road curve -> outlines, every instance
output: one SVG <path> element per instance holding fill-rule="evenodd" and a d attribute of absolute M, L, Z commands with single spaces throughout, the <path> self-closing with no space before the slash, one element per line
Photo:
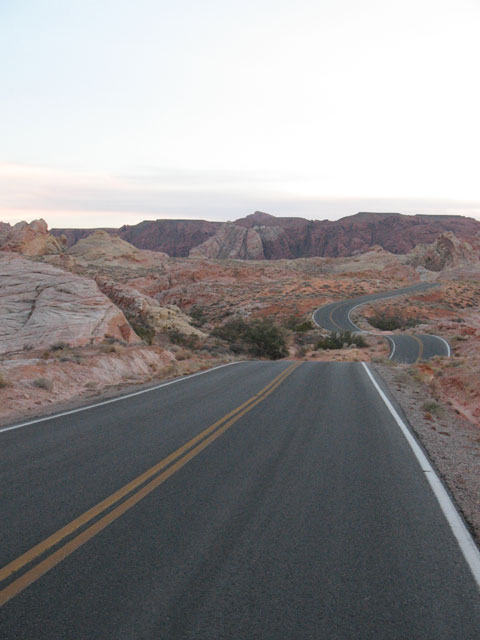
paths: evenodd
<path fill-rule="evenodd" d="M 351 312 L 359 306 L 373 301 L 427 290 L 438 285 L 434 283 L 421 283 L 415 285 L 396 290 L 367 295 L 352 299 L 331 303 L 316 310 L 312 316 L 313 322 L 318 326 L 333 332 L 343 331 L 364 332 L 351 321 Z M 428 334 L 391 334 L 387 336 L 382 334 L 390 342 L 390 359 L 403 363 L 412 363 L 429 359 L 435 356 L 450 356 L 450 347 L 447 341 L 441 337 Z"/>
<path fill-rule="evenodd" d="M 474 640 L 480 627 L 480 597 L 472 569 L 432 490 L 433 469 L 418 461 L 366 365 L 358 363 L 293 363 L 283 361 L 238 363 L 146 393 L 0 433 L 1 578 L 4 605 L 0 613 L 1 640 L 137 639 L 201 640 L 242 638 L 376 640 Z"/>

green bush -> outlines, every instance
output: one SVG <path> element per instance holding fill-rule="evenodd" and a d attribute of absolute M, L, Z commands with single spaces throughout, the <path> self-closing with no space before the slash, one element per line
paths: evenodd
<path fill-rule="evenodd" d="M 151 345 L 155 336 L 155 330 L 144 320 L 139 317 L 128 314 L 127 319 L 132 328 L 142 341 L 143 340 L 146 344 Z"/>
<path fill-rule="evenodd" d="M 346 346 L 354 345 L 361 348 L 368 346 L 362 335 L 358 334 L 353 334 L 347 330 L 346 332 L 332 333 L 329 335 L 321 338 L 316 344 L 316 349 L 323 349 L 327 350 L 332 349 L 341 349 Z"/>
<path fill-rule="evenodd" d="M 315 328 L 311 320 L 305 320 L 296 316 L 291 316 L 284 322 L 284 326 L 288 329 L 300 333 L 304 333 L 311 330 Z"/>
<path fill-rule="evenodd" d="M 368 318 L 369 324 L 378 329 L 385 331 L 391 331 L 402 328 L 410 328 L 416 326 L 421 320 L 415 317 L 411 317 L 407 318 L 391 313 L 377 311 L 373 316 Z"/>
<path fill-rule="evenodd" d="M 369 324 L 378 329 L 385 331 L 392 331 L 401 328 L 403 325 L 403 323 L 399 316 L 389 315 L 384 313 L 378 312 L 373 316 L 368 318 Z"/>
<path fill-rule="evenodd" d="M 234 353 L 240 353 L 244 352 L 259 357 L 266 357 L 272 359 L 277 359 L 285 357 L 288 353 L 286 346 L 284 334 L 281 328 L 269 319 L 248 321 L 238 318 L 230 321 L 220 327 L 214 328 L 212 335 L 230 343 L 230 350 Z"/>
<path fill-rule="evenodd" d="M 175 329 L 172 329 L 167 332 L 168 337 L 173 344 L 188 348 L 189 349 L 195 349 L 198 345 L 199 338 L 196 334 L 186 335 Z"/>
<path fill-rule="evenodd" d="M 205 316 L 205 312 L 203 308 L 199 306 L 195 305 L 189 310 L 188 314 L 192 319 L 192 325 L 198 328 L 202 327 L 207 321 L 207 317 Z"/>

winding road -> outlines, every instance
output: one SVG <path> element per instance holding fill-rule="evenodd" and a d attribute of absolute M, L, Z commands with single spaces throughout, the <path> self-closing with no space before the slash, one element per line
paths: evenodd
<path fill-rule="evenodd" d="M 439 285 L 432 283 L 422 283 L 400 289 L 368 295 L 348 300 L 344 300 L 326 305 L 316 310 L 313 314 L 312 319 L 316 325 L 332 332 L 346 331 L 366 333 L 353 323 L 351 316 L 352 311 L 363 304 L 378 300 L 425 291 Z M 446 340 L 438 336 L 427 334 L 387 334 L 380 334 L 389 340 L 391 346 L 390 359 L 403 363 L 412 363 L 429 359 L 435 356 L 450 356 L 450 346 Z"/>
<path fill-rule="evenodd" d="M 409 430 L 400 411 L 369 365 L 360 363 L 250 361 L 224 366 L 85 408 L 0 429 L 1 544 L 0 549 L 0 637 L 4 640 L 148 640 L 306 639 L 319 640 L 477 640 L 480 627 L 480 554 L 441 482 Z"/>

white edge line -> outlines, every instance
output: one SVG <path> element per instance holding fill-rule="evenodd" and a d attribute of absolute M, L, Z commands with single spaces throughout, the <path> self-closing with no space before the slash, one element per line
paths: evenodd
<path fill-rule="evenodd" d="M 386 336 L 388 341 L 393 345 L 393 347 L 390 354 L 388 359 L 390 360 L 392 359 L 396 349 L 396 344 L 392 337 L 390 336 Z"/>
<path fill-rule="evenodd" d="M 446 341 L 443 337 L 432 334 L 428 334 L 440 340 L 446 345 L 447 351 L 447 357 L 450 357 L 451 355 L 451 349 L 450 345 L 447 340 Z"/>
<path fill-rule="evenodd" d="M 354 323 L 351 319 L 350 314 L 357 308 L 365 304 L 368 304 L 369 301 L 365 301 L 359 303 L 350 309 L 347 315 L 348 321 L 361 333 L 373 333 L 365 330 L 363 330 Z"/>
<path fill-rule="evenodd" d="M 361 333 L 372 335 L 376 335 L 387 338 L 392 344 L 393 348 L 390 354 L 388 359 L 391 360 L 395 352 L 396 347 L 395 342 L 389 335 L 383 334 L 378 334 L 371 331 L 364 330 L 359 327 L 353 322 L 351 318 L 351 314 L 354 310 L 363 305 L 368 304 L 375 301 L 369 300 L 371 301 L 364 301 L 359 303 L 350 309 L 347 315 L 348 320 L 352 326 L 353 326 Z M 424 334 L 437 338 L 445 344 L 447 351 L 447 357 L 451 357 L 451 348 L 447 340 L 440 336 L 433 334 Z M 323 307 L 321 307 L 313 312 L 312 317 L 313 322 L 319 327 L 321 326 L 316 321 L 314 317 L 315 313 Z M 408 292 L 403 294 L 397 294 L 400 295 L 407 295 Z M 380 301 L 386 298 L 379 298 Z M 386 296 L 389 297 L 396 297 L 394 296 Z"/>
<path fill-rule="evenodd" d="M 372 383 L 402 431 L 430 485 L 444 515 L 457 541 L 461 551 L 468 565 L 479 588 L 480 588 L 480 552 L 440 479 L 416 440 L 376 381 L 366 363 L 362 364 Z"/>
<path fill-rule="evenodd" d="M 236 361 L 217 366 L 210 369 L 186 376 L 181 377 L 159 385 L 124 395 L 118 396 L 114 398 L 97 403 L 55 414 L 50 415 L 14 425 L 2 428 L 0 428 L 0 433 L 10 431 L 41 422 L 58 418 L 112 403 L 116 402 L 146 393 L 148 393 L 159 389 L 185 380 L 189 380 L 200 375 L 206 374 L 219 369 L 236 364 L 240 364 L 246 361 Z"/>

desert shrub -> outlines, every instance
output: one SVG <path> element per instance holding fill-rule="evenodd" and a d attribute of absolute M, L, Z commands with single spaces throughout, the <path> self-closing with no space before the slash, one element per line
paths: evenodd
<path fill-rule="evenodd" d="M 155 336 L 155 331 L 153 327 L 145 320 L 139 316 L 128 313 L 125 313 L 127 319 L 129 323 L 132 328 L 142 341 L 149 345 L 151 345 Z"/>
<path fill-rule="evenodd" d="M 33 384 L 35 387 L 50 391 L 53 389 L 53 385 L 52 381 L 46 378 L 42 377 L 33 380 Z"/>
<path fill-rule="evenodd" d="M 304 321 L 294 326 L 294 331 L 300 333 L 304 333 L 314 329 L 313 323 L 310 321 Z"/>
<path fill-rule="evenodd" d="M 198 328 L 203 326 L 207 322 L 207 318 L 203 308 L 197 305 L 195 305 L 190 309 L 189 314 L 192 319 L 192 325 Z"/>
<path fill-rule="evenodd" d="M 198 336 L 194 334 L 188 335 L 184 334 L 176 329 L 170 329 L 167 333 L 169 339 L 173 344 L 190 349 L 195 349 L 198 345 L 199 340 Z"/>
<path fill-rule="evenodd" d="M 369 323 L 374 327 L 381 330 L 388 331 L 392 331 L 400 328 L 404 325 L 400 317 L 392 314 L 387 314 L 384 312 L 376 312 L 376 314 L 368 318 Z"/>
<path fill-rule="evenodd" d="M 227 322 L 223 325 L 213 329 L 212 335 L 228 342 L 233 343 L 244 338 L 248 329 L 248 324 L 244 319 L 236 318 Z"/>
<path fill-rule="evenodd" d="M 175 359 L 178 361 L 182 361 L 187 359 L 190 358 L 192 354 L 189 350 L 182 348 L 180 348 L 175 354 Z"/>
<path fill-rule="evenodd" d="M 391 312 L 377 311 L 374 315 L 368 318 L 369 324 L 378 329 L 385 331 L 391 331 L 402 328 L 410 328 L 415 326 L 421 322 L 421 319 L 417 317 L 403 317 L 402 315 Z"/>
<path fill-rule="evenodd" d="M 368 345 L 363 335 L 359 334 L 353 334 L 352 337 L 352 344 L 360 348 L 364 348 L 368 346 Z"/>
<path fill-rule="evenodd" d="M 269 320 L 260 320 L 250 322 L 246 337 L 250 346 L 250 350 L 254 355 L 262 357 L 267 357 L 271 359 L 278 359 L 284 357 L 288 354 L 286 347 L 285 338 L 283 333 L 280 328 L 273 322 Z"/>
<path fill-rule="evenodd" d="M 109 343 L 101 346 L 101 351 L 104 353 L 119 353 L 120 351 L 119 347 L 115 344 L 113 343 Z"/>
<path fill-rule="evenodd" d="M 311 320 L 305 320 L 296 316 L 291 316 L 284 322 L 284 326 L 288 329 L 300 333 L 304 333 L 311 330 L 315 328 Z"/>
<path fill-rule="evenodd" d="M 272 359 L 278 359 L 286 356 L 288 353 L 286 346 L 284 333 L 278 325 L 269 319 L 247 321 L 239 318 L 230 321 L 220 327 L 215 328 L 212 335 L 230 343 L 230 350 L 234 353 L 240 353 L 245 352 L 260 357 L 266 357 Z"/>
<path fill-rule="evenodd" d="M 50 350 L 53 351 L 57 351 L 67 349 L 69 348 L 69 345 L 66 343 L 61 341 L 56 343 L 55 343 L 50 346 Z"/>
<path fill-rule="evenodd" d="M 333 349 L 341 349 L 345 346 L 354 345 L 361 348 L 368 346 L 363 336 L 346 331 L 347 332 L 333 333 L 321 338 L 317 342 L 315 348 L 328 350 Z"/>
<path fill-rule="evenodd" d="M 422 409 L 426 412 L 437 416 L 438 418 L 444 414 L 444 408 L 437 402 L 433 400 L 426 400 L 422 405 Z"/>

